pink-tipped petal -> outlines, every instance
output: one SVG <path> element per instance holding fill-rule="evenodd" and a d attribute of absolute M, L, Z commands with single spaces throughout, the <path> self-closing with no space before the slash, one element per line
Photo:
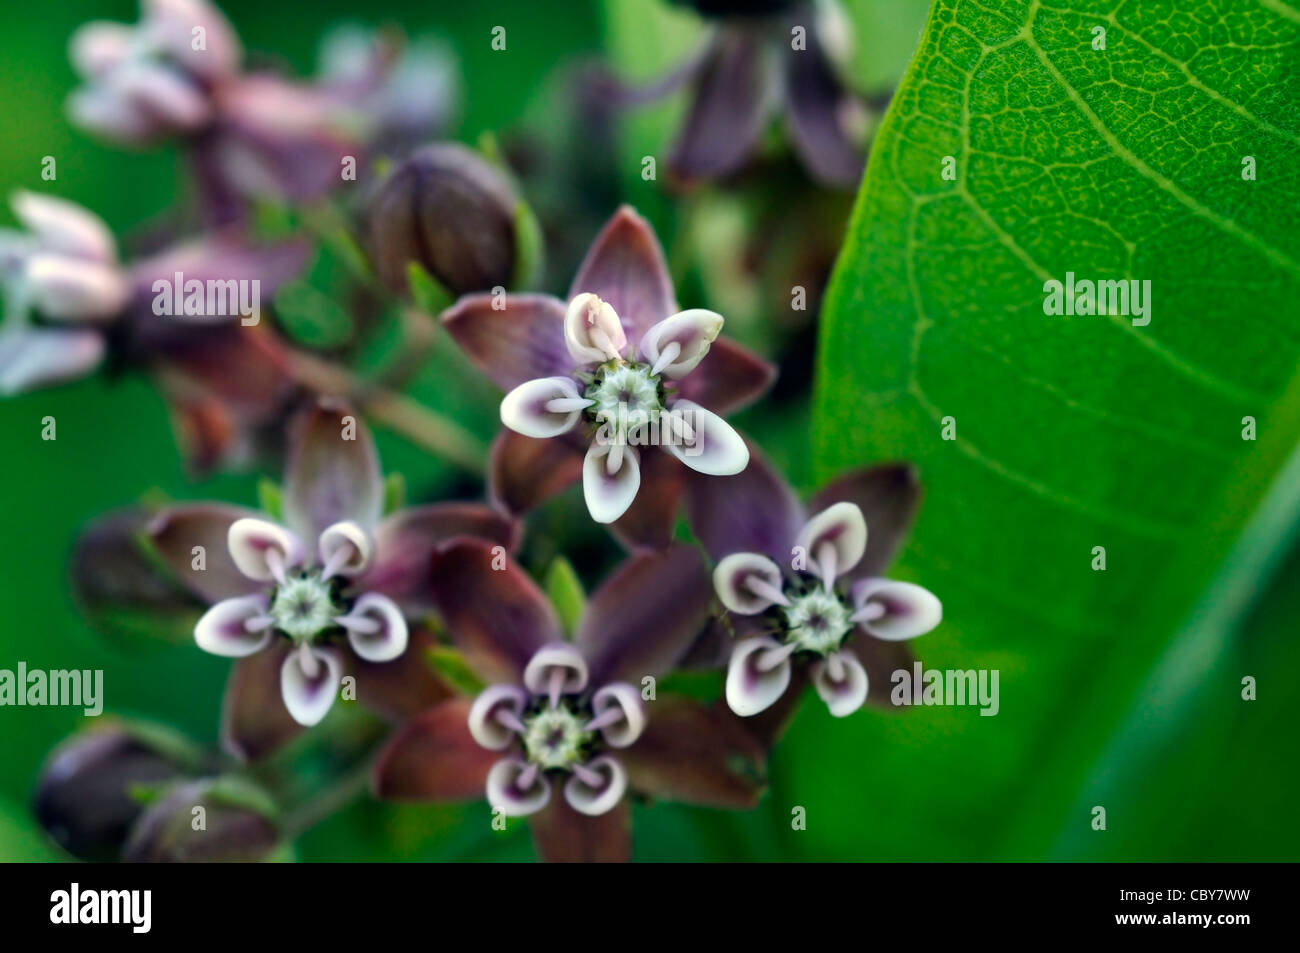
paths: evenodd
<path fill-rule="evenodd" d="M 584 497 L 593 520 L 600 523 L 611 523 L 624 514 L 631 505 L 637 494 L 640 484 L 639 454 L 635 448 L 620 445 L 593 443 L 588 450 L 583 465 L 583 481 Z M 621 453 L 618 469 L 611 474 L 607 460 L 616 446 Z"/>
<path fill-rule="evenodd" d="M 607 716 L 617 712 L 622 715 L 618 720 L 604 725 L 599 729 L 604 740 L 613 747 L 624 748 L 636 742 L 644 730 L 647 722 L 645 707 L 637 689 L 628 683 L 616 682 L 605 685 L 593 695 L 591 704 L 596 720 L 603 720 L 602 716 Z"/>
<path fill-rule="evenodd" d="M 25 228 L 36 235 L 43 250 L 103 264 L 112 264 L 116 259 L 116 244 L 107 226 L 101 219 L 78 204 L 59 198 L 20 190 L 12 197 L 11 204 L 15 215 Z"/>
<path fill-rule="evenodd" d="M 776 604 L 786 604 L 782 592 L 783 580 L 780 568 L 770 559 L 760 554 L 744 552 L 727 556 L 718 563 L 713 574 L 714 588 L 719 598 L 727 609 L 741 615 L 756 615 Z"/>
<path fill-rule="evenodd" d="M 75 29 L 69 42 L 69 59 L 75 71 L 85 79 L 99 78 L 126 60 L 130 53 L 135 40 L 135 29 L 125 24 L 106 21 L 90 21 Z"/>
<path fill-rule="evenodd" d="M 488 495 L 494 504 L 509 514 L 520 515 L 565 490 L 581 479 L 586 446 L 580 433 L 573 430 L 557 439 L 536 439 L 502 428 L 493 442 L 489 458 Z"/>
<path fill-rule="evenodd" d="M 543 695 L 556 690 L 561 694 L 575 694 L 585 689 L 588 679 L 588 665 L 579 650 L 568 643 L 557 643 L 541 647 L 529 661 L 523 673 L 523 680 L 529 691 L 536 695 Z"/>
<path fill-rule="evenodd" d="M 529 695 L 518 686 L 509 684 L 498 684 L 486 687 L 474 700 L 468 715 L 468 726 L 471 734 L 478 744 L 489 750 L 504 750 L 517 736 L 516 732 L 503 721 L 501 716 L 520 718 L 529 701 Z"/>
<path fill-rule="evenodd" d="M 848 572 L 862 559 L 867 543 L 867 527 L 861 510 L 853 503 L 835 503 L 811 518 L 800 531 L 795 544 L 801 548 L 809 564 L 809 571 L 820 576 L 833 578 Z"/>
<path fill-rule="evenodd" d="M 374 546 L 369 534 L 356 521 L 340 521 L 326 528 L 320 535 L 318 542 L 318 550 L 322 565 L 328 570 L 326 578 L 337 574 L 352 577 L 366 571 L 370 566 L 374 552 Z"/>
<path fill-rule="evenodd" d="M 546 806 L 551 796 L 551 783 L 543 772 L 532 771 L 526 762 L 518 758 L 506 758 L 497 762 L 488 773 L 486 789 L 487 799 L 491 808 L 511 817 L 521 817 L 536 813 Z"/>
<path fill-rule="evenodd" d="M 400 607 L 386 596 L 376 593 L 364 593 L 356 602 L 348 615 L 337 620 L 347 630 L 349 643 L 358 656 L 369 662 L 386 662 L 395 659 L 405 651 L 409 640 L 408 626 Z M 361 625 L 349 624 L 359 621 L 372 624 Z"/>
<path fill-rule="evenodd" d="M 500 406 L 500 419 L 505 426 L 522 435 L 535 438 L 547 438 L 557 436 L 571 430 L 581 417 L 583 407 L 592 402 L 582 398 L 574 381 L 566 377 L 550 377 L 528 381 L 511 390 L 503 399 Z"/>
<path fill-rule="evenodd" d="M 910 583 L 880 578 L 872 578 L 859 581 L 853 586 L 852 594 L 855 611 L 852 618 L 874 637 L 888 641 L 901 641 L 917 637 L 934 629 L 942 621 L 942 605 L 939 599 L 923 587 Z"/>
<path fill-rule="evenodd" d="M 627 774 L 620 761 L 608 756 L 602 756 L 587 762 L 581 776 L 576 772 L 565 784 L 564 795 L 567 802 L 575 810 L 587 816 L 600 816 L 611 810 L 620 802 L 627 786 Z"/>
<path fill-rule="evenodd" d="M 807 512 L 818 513 L 835 503 L 848 502 L 858 506 L 870 531 L 870 545 L 862 560 L 847 575 L 854 580 L 883 575 L 912 525 L 919 507 L 922 490 L 916 467 L 907 463 L 888 463 L 843 473 L 809 500 Z"/>
<path fill-rule="evenodd" d="M 724 320 L 720 314 L 706 309 L 690 309 L 673 315 L 653 325 L 641 338 L 639 348 L 642 359 L 651 364 L 656 372 L 669 379 L 679 379 L 690 373 L 703 360 L 722 328 Z"/>
<path fill-rule="evenodd" d="M 102 362 L 106 348 L 104 336 L 100 330 L 88 328 L 34 328 L 25 326 L 12 326 L 0 335 L 0 395 L 10 395 L 88 375 Z"/>
<path fill-rule="evenodd" d="M 149 61 L 130 61 L 106 77 L 105 83 L 114 93 L 160 121 L 179 130 L 194 130 L 208 122 L 212 116 L 212 105 L 207 95 L 191 80 L 170 66 Z"/>
<path fill-rule="evenodd" d="M 274 523 L 256 518 L 240 518 L 230 525 L 227 536 L 229 553 L 237 568 L 248 578 L 260 582 L 275 581 L 283 569 L 301 564 L 305 556 L 304 548 L 298 538 L 290 531 Z"/>
<path fill-rule="evenodd" d="M 195 640 L 200 648 L 212 654 L 228 657 L 243 657 L 259 651 L 267 645 L 273 634 L 269 624 L 251 628 L 247 624 L 265 615 L 270 601 L 264 593 L 224 599 L 207 610 L 195 625 Z"/>
<path fill-rule="evenodd" d="M 342 664 L 339 654 L 331 649 L 322 649 L 304 645 L 286 656 L 281 671 L 281 693 L 286 708 L 295 721 L 304 726 L 312 726 L 321 721 L 333 705 L 342 678 Z"/>
<path fill-rule="evenodd" d="M 827 705 L 831 714 L 836 717 L 844 717 L 858 710 L 865 703 L 868 693 L 868 675 L 855 655 L 850 652 L 834 652 L 825 659 L 819 660 L 810 668 L 810 677 L 817 692 Z"/>
<path fill-rule="evenodd" d="M 25 277 L 33 305 L 50 320 L 75 322 L 105 321 L 118 317 L 127 302 L 129 289 L 125 276 L 116 266 L 69 257 L 61 254 L 41 253 L 30 256 L 26 262 Z"/>
<path fill-rule="evenodd" d="M 764 668 L 760 663 L 764 653 L 782 650 L 782 644 L 767 636 L 760 636 L 740 643 L 734 648 L 729 662 L 724 694 L 728 705 L 738 716 L 746 717 L 758 714 L 771 706 L 782 696 L 791 680 L 792 666 L 788 657 L 770 668 Z"/>
<path fill-rule="evenodd" d="M 595 239 L 573 281 L 567 298 L 571 300 L 586 292 L 594 293 L 613 308 L 629 338 L 639 339 L 650 327 L 678 310 L 670 277 L 661 247 L 649 223 L 629 206 L 623 206 L 612 217 Z"/>
<path fill-rule="evenodd" d="M 564 320 L 564 338 L 566 347 L 574 362 L 575 367 L 619 359 L 627 343 L 626 335 L 616 310 L 596 294 L 584 293 L 576 296 L 567 307 Z"/>
<path fill-rule="evenodd" d="M 573 370 L 573 362 L 565 347 L 563 325 L 565 305 L 553 297 L 537 294 L 510 294 L 499 297 L 491 294 L 473 294 L 465 296 L 441 315 L 440 320 L 468 358 L 503 390 L 508 391 L 525 381 L 566 374 Z"/>
<path fill-rule="evenodd" d="M 144 17 L 141 26 L 151 41 L 161 47 L 192 71 L 208 79 L 217 79 L 230 75 L 237 70 L 241 56 L 239 40 L 231 24 L 216 6 L 204 0 L 143 0 Z M 195 28 L 202 28 L 204 41 L 202 50 L 194 47 Z"/>
<path fill-rule="evenodd" d="M 707 475 L 718 476 L 734 475 L 744 470 L 749 461 L 749 451 L 744 440 L 733 427 L 716 414 L 690 401 L 678 400 L 670 407 L 670 413 L 680 421 L 675 439 L 662 445 L 664 449 L 691 469 Z"/>

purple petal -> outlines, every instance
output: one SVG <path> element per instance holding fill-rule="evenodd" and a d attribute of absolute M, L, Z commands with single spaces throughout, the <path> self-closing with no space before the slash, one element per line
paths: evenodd
<path fill-rule="evenodd" d="M 471 294 L 463 297 L 441 316 L 442 323 L 473 364 L 506 392 L 532 379 L 569 375 L 574 369 L 573 361 L 566 348 L 563 330 L 565 305 L 557 299 L 543 294 L 508 294 L 499 298 L 490 294 Z M 497 301 L 505 305 L 500 311 L 493 307 Z"/>
<path fill-rule="evenodd" d="M 619 863 L 629 861 L 631 852 L 631 811 L 627 799 L 623 799 L 611 810 L 594 818 L 576 812 L 563 797 L 554 797 L 546 808 L 532 817 L 529 822 L 539 860 L 554 863 Z"/>
<path fill-rule="evenodd" d="M 791 488 L 755 446 L 749 443 L 750 460 L 743 472 L 723 479 L 695 475 L 688 479 L 686 492 L 687 510 L 692 529 L 710 555 L 716 560 L 735 552 L 755 552 L 767 555 L 780 566 L 788 567 L 795 538 L 804 520 L 803 511 Z"/>
<path fill-rule="evenodd" d="M 297 240 L 254 245 L 238 235 L 230 234 L 190 242 L 172 247 L 132 265 L 129 275 L 137 304 L 151 311 L 157 293 L 153 289 L 154 282 L 161 279 L 172 285 L 179 271 L 186 282 L 195 279 L 206 283 L 211 280 L 258 281 L 260 307 L 268 307 L 278 288 L 301 274 L 307 266 L 312 247 L 309 243 Z M 219 319 L 233 320 L 237 315 L 207 315 L 199 316 L 179 314 L 170 317 L 182 322 Z"/>
<path fill-rule="evenodd" d="M 336 522 L 354 520 L 366 528 L 375 527 L 382 512 L 383 484 L 373 440 L 361 418 L 343 403 L 323 401 L 294 420 L 283 494 L 286 522 L 310 545 L 323 530 Z"/>
<path fill-rule="evenodd" d="M 705 627 L 713 601 L 710 575 L 697 548 L 683 544 L 675 544 L 663 552 L 639 554 L 626 560 L 592 595 L 577 628 L 575 640 L 589 662 L 592 684 L 599 685 L 616 680 L 638 684 L 646 676 L 658 676 L 673 667 Z"/>
<path fill-rule="evenodd" d="M 718 337 L 696 369 L 679 381 L 677 393 L 679 397 L 693 401 L 722 416 L 727 416 L 751 404 L 764 394 L 775 380 L 777 373 L 776 367 L 743 346 L 725 337 Z"/>
<path fill-rule="evenodd" d="M 534 654 L 543 646 L 563 641 L 562 628 L 547 597 L 502 548 L 477 540 L 459 539 L 434 555 L 430 562 L 431 591 L 452 643 L 461 649 L 469 666 L 488 682 L 517 682 Z"/>
<path fill-rule="evenodd" d="M 766 786 L 765 756 L 762 748 L 749 730 L 749 725 L 719 703 L 707 704 L 681 697 L 663 696 L 649 704 L 650 716 L 646 731 L 633 746 L 619 753 L 633 790 L 653 798 L 734 809 L 754 808 Z"/>
<path fill-rule="evenodd" d="M 210 604 L 232 597 L 247 594 L 258 586 L 240 571 L 230 556 L 228 545 L 229 528 L 238 520 L 258 517 L 255 511 L 230 505 L 201 503 L 180 505 L 166 508 L 150 521 L 147 528 L 147 538 L 166 566 L 180 583 Z M 196 547 L 202 550 L 202 563 L 197 560 Z"/>
<path fill-rule="evenodd" d="M 921 486 L 915 467 L 904 463 L 891 463 L 848 472 L 829 484 L 809 501 L 807 511 L 817 514 L 836 502 L 851 502 L 860 507 L 868 528 L 869 542 L 866 554 L 847 576 L 852 580 L 883 574 L 912 524 L 921 499 Z"/>
<path fill-rule="evenodd" d="M 844 124 L 845 115 L 855 104 L 852 96 L 840 83 L 813 32 L 809 30 L 807 50 L 790 51 L 784 54 L 786 92 L 785 115 L 793 146 L 804 164 L 816 180 L 832 186 L 855 187 L 861 177 L 865 159 L 862 150 L 853 142 Z"/>
<path fill-rule="evenodd" d="M 394 661 L 374 663 L 354 656 L 349 662 L 349 670 L 356 678 L 357 700 L 367 708 L 393 722 L 402 723 L 452 696 L 454 692 L 439 676 L 429 661 L 429 653 L 437 644 L 426 628 L 415 626 L 410 630 L 407 650 Z"/>
<path fill-rule="evenodd" d="M 573 432 L 557 438 L 541 439 L 527 437 L 504 428 L 492 443 L 489 466 L 489 498 L 509 514 L 521 515 L 563 491 L 580 480 L 586 447 L 583 436 Z"/>
<path fill-rule="evenodd" d="M 301 734 L 303 729 L 290 715 L 283 702 L 280 681 L 281 668 L 292 647 L 282 639 L 265 650 L 236 662 L 227 683 L 222 716 L 222 744 L 227 751 L 244 761 L 254 761 L 267 757 Z"/>
<path fill-rule="evenodd" d="M 629 206 L 622 206 L 602 229 L 590 248 L 572 283 L 568 296 L 570 300 L 583 293 L 593 293 L 612 306 L 620 319 L 628 340 L 637 341 L 654 325 L 679 311 L 662 249 L 650 224 Z"/>
<path fill-rule="evenodd" d="M 662 550 L 671 543 L 677 520 L 684 478 L 684 469 L 672 455 L 648 447 L 646 452 L 640 456 L 640 483 L 636 497 L 626 511 L 610 526 L 613 534 L 629 551 Z"/>
<path fill-rule="evenodd" d="M 501 756 L 497 753 L 483 748 L 475 742 L 468 729 L 469 699 L 454 698 L 446 700 L 404 725 L 385 746 L 375 765 L 373 786 L 376 796 L 384 800 L 405 801 L 472 801 L 484 797 L 488 773 Z"/>
<path fill-rule="evenodd" d="M 89 375 L 97 368 L 104 356 L 105 344 L 103 333 L 95 329 L 17 327 L 0 334 L 0 395 L 11 395 Z"/>

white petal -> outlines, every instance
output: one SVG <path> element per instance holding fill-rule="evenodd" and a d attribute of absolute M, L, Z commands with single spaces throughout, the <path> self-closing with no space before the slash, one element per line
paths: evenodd
<path fill-rule="evenodd" d="M 536 438 L 553 437 L 568 431 L 576 424 L 583 409 L 575 404 L 582 400 L 574 380 L 559 376 L 532 380 L 518 385 L 503 398 L 500 407 L 500 417 L 505 426 L 523 435 Z M 574 401 L 573 409 L 557 413 L 546 406 L 551 400 Z"/>
<path fill-rule="evenodd" d="M 811 518 L 801 530 L 795 544 L 803 550 L 810 565 L 816 567 L 817 574 L 831 580 L 848 571 L 860 561 L 865 551 L 867 540 L 867 528 L 862 512 L 856 504 L 841 502 L 829 507 Z"/>
<path fill-rule="evenodd" d="M 228 531 L 228 547 L 232 558 L 240 572 L 249 578 L 261 582 L 271 581 L 276 578 L 276 560 L 285 567 L 300 565 L 305 555 L 302 545 L 292 532 L 274 523 L 256 518 L 242 518 L 233 522 Z"/>
<path fill-rule="evenodd" d="M 900 641 L 920 636 L 934 629 L 942 621 L 942 605 L 939 599 L 926 589 L 916 584 L 880 578 L 872 578 L 861 581 L 854 586 L 852 594 L 856 610 L 853 617 L 866 631 L 877 638 L 888 641 Z"/>
<path fill-rule="evenodd" d="M 611 747 L 621 748 L 630 746 L 639 738 L 647 722 L 647 716 L 640 692 L 630 684 L 619 682 L 607 684 L 593 694 L 591 704 L 594 715 L 599 716 L 610 710 L 617 709 L 624 715 L 621 720 L 600 728 L 602 737 Z"/>
<path fill-rule="evenodd" d="M 206 123 L 211 116 L 211 104 L 207 96 L 187 78 L 171 67 L 155 62 L 131 62 L 112 72 L 105 80 L 105 85 L 121 97 L 145 110 L 153 116 L 179 130 L 192 130 Z"/>
<path fill-rule="evenodd" d="M 27 260 L 25 276 L 32 302 L 43 315 L 53 320 L 68 321 L 101 321 L 115 318 L 121 313 L 129 295 L 128 281 L 117 266 L 51 253 L 37 253 Z"/>
<path fill-rule="evenodd" d="M 626 346 L 626 336 L 619 317 L 612 306 L 593 293 L 584 293 L 577 296 L 569 303 L 564 320 L 564 331 L 566 347 L 577 366 L 603 362 L 618 358 Z"/>
<path fill-rule="evenodd" d="M 48 329 L 18 325 L 0 333 L 0 394 L 8 395 L 88 374 L 95 369 L 102 359 L 105 349 L 104 336 L 99 330 L 87 328 L 70 328 Z"/>
<path fill-rule="evenodd" d="M 734 648 L 728 666 L 725 694 L 728 705 L 734 713 L 743 717 L 758 714 L 776 702 L 786 690 L 791 678 L 792 666 L 788 656 L 770 670 L 762 671 L 756 664 L 764 652 L 782 649 L 781 644 L 771 637 L 761 636 L 739 642 Z"/>
<path fill-rule="evenodd" d="M 349 642 L 358 656 L 370 662 L 387 662 L 400 656 L 406 649 L 409 637 L 407 624 L 402 611 L 392 599 L 379 593 L 366 593 L 357 599 L 348 615 L 336 620 L 347 629 Z M 378 623 L 378 630 L 364 631 L 357 627 L 348 626 L 348 621 L 360 619 Z"/>
<path fill-rule="evenodd" d="M 571 807 L 583 814 L 590 816 L 600 816 L 615 807 L 621 799 L 627 787 L 627 774 L 620 762 L 610 756 L 601 756 L 585 764 L 586 769 L 600 776 L 600 784 L 590 785 L 575 773 L 565 784 L 564 795 Z"/>
<path fill-rule="evenodd" d="M 287 709 L 296 722 L 306 726 L 314 725 L 323 719 L 333 705 L 341 681 L 342 665 L 338 653 L 330 649 L 319 649 L 304 645 L 286 657 L 281 670 L 281 684 L 282 696 Z M 305 662 L 304 653 L 311 655 L 312 662 Z M 306 671 L 304 664 L 313 666 L 314 671 Z"/>
<path fill-rule="evenodd" d="M 527 693 L 516 685 L 497 684 L 488 686 L 479 693 L 472 705 L 468 718 L 468 724 L 471 734 L 479 745 L 490 750 L 501 750 L 509 746 L 516 736 L 516 732 L 499 720 L 498 715 L 507 711 L 520 718 L 529 701 Z"/>
<path fill-rule="evenodd" d="M 346 576 L 355 576 L 365 571 L 370 564 L 373 554 L 373 543 L 368 533 L 355 521 L 341 521 L 331 525 L 321 532 L 318 542 L 318 549 L 322 565 L 333 570 L 327 577 L 336 573 Z"/>
<path fill-rule="evenodd" d="M 656 368 L 662 376 L 672 379 L 681 378 L 695 368 L 708 352 L 711 344 L 720 332 L 725 320 L 719 313 L 703 309 L 691 309 L 672 315 L 649 328 L 642 337 L 639 348 L 642 359 Z"/>
<path fill-rule="evenodd" d="M 508 816 L 517 817 L 530 815 L 545 807 L 551 797 L 551 785 L 545 773 L 540 771 L 532 772 L 531 786 L 521 789 L 517 784 L 521 774 L 528 770 L 528 764 L 519 758 L 505 758 L 493 765 L 487 776 L 486 793 L 490 807 Z"/>
<path fill-rule="evenodd" d="M 600 523 L 611 523 L 624 514 L 635 498 L 640 484 L 639 456 L 635 448 L 623 446 L 621 462 L 618 471 L 611 475 L 608 471 L 607 458 L 614 445 L 593 443 L 586 454 L 583 469 L 583 481 L 584 497 L 593 520 Z"/>
<path fill-rule="evenodd" d="M 582 691 L 588 681 L 588 671 L 585 659 L 575 647 L 566 643 L 556 643 L 537 650 L 527 664 L 523 676 L 524 685 L 535 695 L 549 694 L 558 680 L 560 694 L 574 694 Z"/>
<path fill-rule="evenodd" d="M 245 625 L 246 621 L 264 615 L 268 609 L 269 601 L 266 595 L 258 593 L 250 595 L 225 599 L 209 608 L 198 621 L 195 628 L 195 640 L 200 648 L 210 653 L 226 657 L 244 657 L 259 651 L 267 645 L 273 634 L 272 627 L 268 624 L 251 633 Z"/>
<path fill-rule="evenodd" d="M 90 21 L 75 29 L 69 43 L 69 59 L 74 69 L 82 76 L 89 79 L 99 77 L 125 61 L 131 53 L 136 31 L 126 24 L 106 21 Z"/>
<path fill-rule="evenodd" d="M 239 41 L 230 23 L 216 6 L 204 0 L 144 0 L 141 27 L 152 41 L 197 74 L 215 80 L 232 73 L 237 69 L 241 55 Z M 202 27 L 205 41 L 203 49 L 194 49 L 193 37 L 195 27 Z"/>
<path fill-rule="evenodd" d="M 91 260 L 107 264 L 116 260 L 116 244 L 106 224 L 97 216 L 78 204 L 60 198 L 19 190 L 13 197 L 11 202 L 15 215 L 26 228 L 37 236 L 43 250 Z"/>
<path fill-rule="evenodd" d="M 66 108 L 70 122 L 80 128 L 115 142 L 127 144 L 143 144 L 155 138 L 161 130 L 159 123 L 125 95 L 102 84 L 95 84 L 74 90 L 67 99 Z"/>
<path fill-rule="evenodd" d="M 774 594 L 780 594 L 783 587 L 782 573 L 776 563 L 762 554 L 741 552 L 726 556 L 716 566 L 713 574 L 714 588 L 719 598 L 728 610 L 743 615 L 756 615 L 776 604 L 785 604 L 782 600 L 772 598 Z M 749 581 L 754 581 L 759 592 L 748 587 Z M 775 590 L 772 594 L 766 593 L 763 589 Z"/>
<path fill-rule="evenodd" d="M 868 677 L 858 659 L 850 652 L 834 652 L 825 659 L 819 660 L 810 668 L 811 680 L 819 695 L 827 705 L 831 714 L 836 717 L 843 717 L 853 713 L 863 706 L 868 694 Z"/>
<path fill-rule="evenodd" d="M 749 451 L 742 437 L 720 416 L 688 400 L 676 400 L 668 412 L 686 425 L 689 438 L 683 436 L 679 425 L 660 426 L 661 446 L 693 470 L 709 475 L 723 476 L 736 474 L 744 470 L 749 461 Z M 665 430 L 670 433 L 665 438 Z"/>

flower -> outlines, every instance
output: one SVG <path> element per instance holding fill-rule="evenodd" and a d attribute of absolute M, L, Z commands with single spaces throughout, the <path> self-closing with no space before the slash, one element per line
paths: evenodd
<path fill-rule="evenodd" d="M 752 808 L 762 791 L 765 754 L 757 741 L 725 707 L 673 696 L 654 697 L 654 679 L 673 667 L 707 621 L 713 602 L 707 569 L 698 550 L 678 543 L 664 551 L 631 556 L 592 595 L 569 642 L 547 597 L 512 560 L 497 561 L 485 543 L 465 539 L 438 551 L 430 571 L 435 600 L 450 638 L 472 670 L 490 683 L 474 700 L 455 698 L 444 701 L 402 727 L 381 755 L 375 769 L 375 788 L 380 797 L 398 800 L 470 800 L 486 795 L 491 808 L 508 816 L 528 816 L 540 857 L 549 860 L 626 860 L 630 847 L 627 792 L 731 808 Z"/>
<path fill-rule="evenodd" d="M 294 420 L 283 495 L 284 525 L 244 508 L 212 503 L 175 505 L 160 511 L 146 527 L 146 541 L 180 582 L 210 606 L 194 627 L 194 640 L 207 652 L 239 659 L 226 697 L 226 745 L 244 758 L 258 757 L 280 746 L 301 727 L 318 723 L 332 706 L 345 670 L 357 677 L 357 695 L 400 717 L 409 697 L 422 707 L 441 694 L 421 656 L 429 635 L 410 626 L 431 609 L 425 565 L 436 545 L 458 535 L 480 536 L 503 548 L 515 545 L 514 524 L 483 505 L 437 504 L 401 509 L 382 518 L 383 487 L 373 442 L 363 424 L 341 404 L 323 401 Z M 422 651 L 403 655 L 412 640 L 418 641 Z"/>
<path fill-rule="evenodd" d="M 805 673 L 833 715 L 840 717 L 856 711 L 867 700 L 871 668 L 882 678 L 894 667 L 879 643 L 894 644 L 925 634 L 941 622 L 941 602 L 925 588 L 880 576 L 910 524 L 919 498 L 919 486 L 910 466 L 893 464 L 848 473 L 815 496 L 805 512 L 781 478 L 756 454 L 749 471 L 722 495 L 706 484 L 692 485 L 689 506 L 694 531 L 717 562 L 712 576 L 717 595 L 734 619 L 737 641 L 727 651 L 720 643 L 711 648 L 714 658 L 727 653 L 725 698 L 732 711 L 748 718 L 772 708 Z M 696 654 L 710 655 L 710 649 L 696 646 Z"/>
<path fill-rule="evenodd" d="M 702 474 L 729 475 L 742 471 L 749 457 L 744 442 L 720 416 L 756 400 L 771 383 L 775 370 L 747 350 L 718 336 L 724 318 L 703 308 L 679 312 L 658 242 L 648 224 L 629 207 L 622 207 L 599 234 L 573 282 L 567 303 L 543 294 L 465 296 L 442 316 L 443 323 L 472 361 L 507 392 L 500 413 L 506 428 L 494 445 L 489 477 L 492 498 L 509 512 L 520 513 L 565 488 L 581 476 L 587 506 L 595 521 L 615 524 L 616 532 L 631 545 L 663 548 L 670 538 L 683 482 L 679 462 Z M 666 453 L 642 455 L 637 446 L 655 442 Z"/>
<path fill-rule="evenodd" d="M 660 97 L 683 83 L 691 83 L 689 111 L 670 154 L 670 169 L 684 180 L 724 178 L 741 169 L 753 157 L 774 114 L 783 114 L 792 146 L 811 176 L 820 183 L 841 187 L 856 187 L 865 162 L 860 142 L 867 118 L 868 104 L 845 88 L 836 71 L 849 57 L 851 34 L 847 19 L 835 0 L 820 0 L 816 3 L 778 2 L 747 4 L 701 2 L 692 4 L 703 15 L 720 20 L 705 50 L 647 93 L 628 97 L 634 101 Z"/>

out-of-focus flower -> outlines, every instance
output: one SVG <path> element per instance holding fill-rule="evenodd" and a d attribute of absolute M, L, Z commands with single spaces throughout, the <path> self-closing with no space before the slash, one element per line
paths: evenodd
<path fill-rule="evenodd" d="M 690 2 L 701 14 L 719 21 L 705 49 L 646 95 L 630 94 L 633 100 L 662 95 L 687 82 L 690 86 L 690 106 L 671 153 L 670 169 L 683 180 L 723 178 L 741 169 L 756 153 L 774 115 L 783 116 L 793 148 L 812 177 L 825 185 L 856 187 L 864 165 L 862 142 L 868 121 L 868 103 L 848 90 L 837 73 L 849 56 L 852 40 L 848 20 L 835 0 L 818 0 L 814 3 L 777 0 L 756 3 Z"/>
<path fill-rule="evenodd" d="M 630 544 L 663 548 L 671 537 L 683 479 L 679 461 L 698 473 L 732 475 L 744 469 L 749 454 L 742 440 L 720 416 L 754 401 L 770 384 L 776 371 L 745 348 L 718 337 L 723 318 L 706 309 L 679 310 L 658 242 L 648 224 L 627 206 L 618 211 L 598 236 L 571 287 L 567 303 L 543 294 L 466 296 L 442 316 L 444 324 L 473 362 L 508 393 L 500 407 L 504 430 L 493 448 L 489 479 L 493 498 L 510 512 L 522 512 L 582 478 L 587 507 L 596 521 L 614 524 L 615 531 Z M 657 444 L 665 453 L 640 454 L 637 445 Z"/>
<path fill-rule="evenodd" d="M 184 741 L 155 726 L 112 723 L 73 735 L 52 752 L 41 772 L 32 807 L 39 823 L 62 848 L 82 860 L 103 861 L 117 859 L 130 829 L 145 808 L 140 792 L 156 788 L 201 768 L 201 756 Z"/>
<path fill-rule="evenodd" d="M 489 806 L 507 816 L 528 815 L 539 856 L 545 860 L 623 860 L 630 854 L 630 814 L 625 792 L 723 807 L 752 808 L 764 785 L 765 753 L 740 720 L 720 705 L 646 693 L 644 688 L 674 665 L 706 623 L 712 604 L 708 573 L 698 550 L 678 544 L 663 552 L 632 556 L 593 594 L 569 643 L 550 602 L 514 562 L 498 560 L 484 542 L 465 540 L 450 545 L 435 556 L 431 570 L 432 588 L 449 635 L 469 666 L 490 685 L 474 700 L 450 698 L 409 723 L 394 737 L 376 764 L 375 783 L 380 797 L 399 800 L 473 800 L 486 794 Z"/>
<path fill-rule="evenodd" d="M 520 202 L 511 184 L 500 171 L 468 147 L 450 143 L 422 147 L 398 164 L 378 187 L 368 206 L 369 240 L 372 259 L 382 282 L 396 294 L 409 295 L 408 270 L 413 262 L 454 295 L 511 285 L 517 262 L 516 210 Z"/>
<path fill-rule="evenodd" d="M 769 710 L 786 696 L 786 709 L 798 698 L 791 681 L 808 677 L 834 716 L 846 716 L 867 700 L 869 683 L 911 660 L 898 644 L 930 631 L 942 620 L 941 602 L 921 586 L 880 577 L 913 519 L 920 492 L 913 469 L 894 463 L 846 474 L 813 497 L 805 512 L 782 479 L 756 453 L 748 470 L 721 494 L 703 482 L 691 486 L 688 505 L 695 533 L 717 562 L 713 577 L 717 594 L 730 613 L 738 642 L 728 646 L 713 629 L 714 643 L 696 654 L 727 655 L 726 700 L 735 713 L 750 717 Z"/>
<path fill-rule="evenodd" d="M 194 638 L 205 651 L 238 659 L 226 699 L 225 746 L 244 758 L 258 757 L 280 746 L 304 726 L 319 722 L 333 705 L 344 673 L 357 677 L 357 698 L 387 714 L 409 695 L 423 707 L 443 691 L 422 657 L 428 634 L 411 630 L 411 623 L 431 610 L 427 563 L 439 542 L 463 535 L 485 538 L 506 549 L 515 543 L 515 525 L 484 505 L 436 504 L 403 509 L 382 517 L 383 485 L 373 442 L 365 425 L 341 405 L 329 401 L 301 414 L 293 423 L 283 498 L 284 526 L 254 511 L 218 503 L 182 504 L 165 508 L 148 523 L 145 539 L 178 581 L 211 606 L 195 625 Z M 95 571 L 82 559 L 81 572 Z"/>
<path fill-rule="evenodd" d="M 264 793 L 246 783 L 230 778 L 198 779 L 176 785 L 144 810 L 132 829 L 123 850 L 123 860 L 130 862 L 176 863 L 187 862 L 254 862 L 268 859 L 281 844 L 275 806 Z"/>

